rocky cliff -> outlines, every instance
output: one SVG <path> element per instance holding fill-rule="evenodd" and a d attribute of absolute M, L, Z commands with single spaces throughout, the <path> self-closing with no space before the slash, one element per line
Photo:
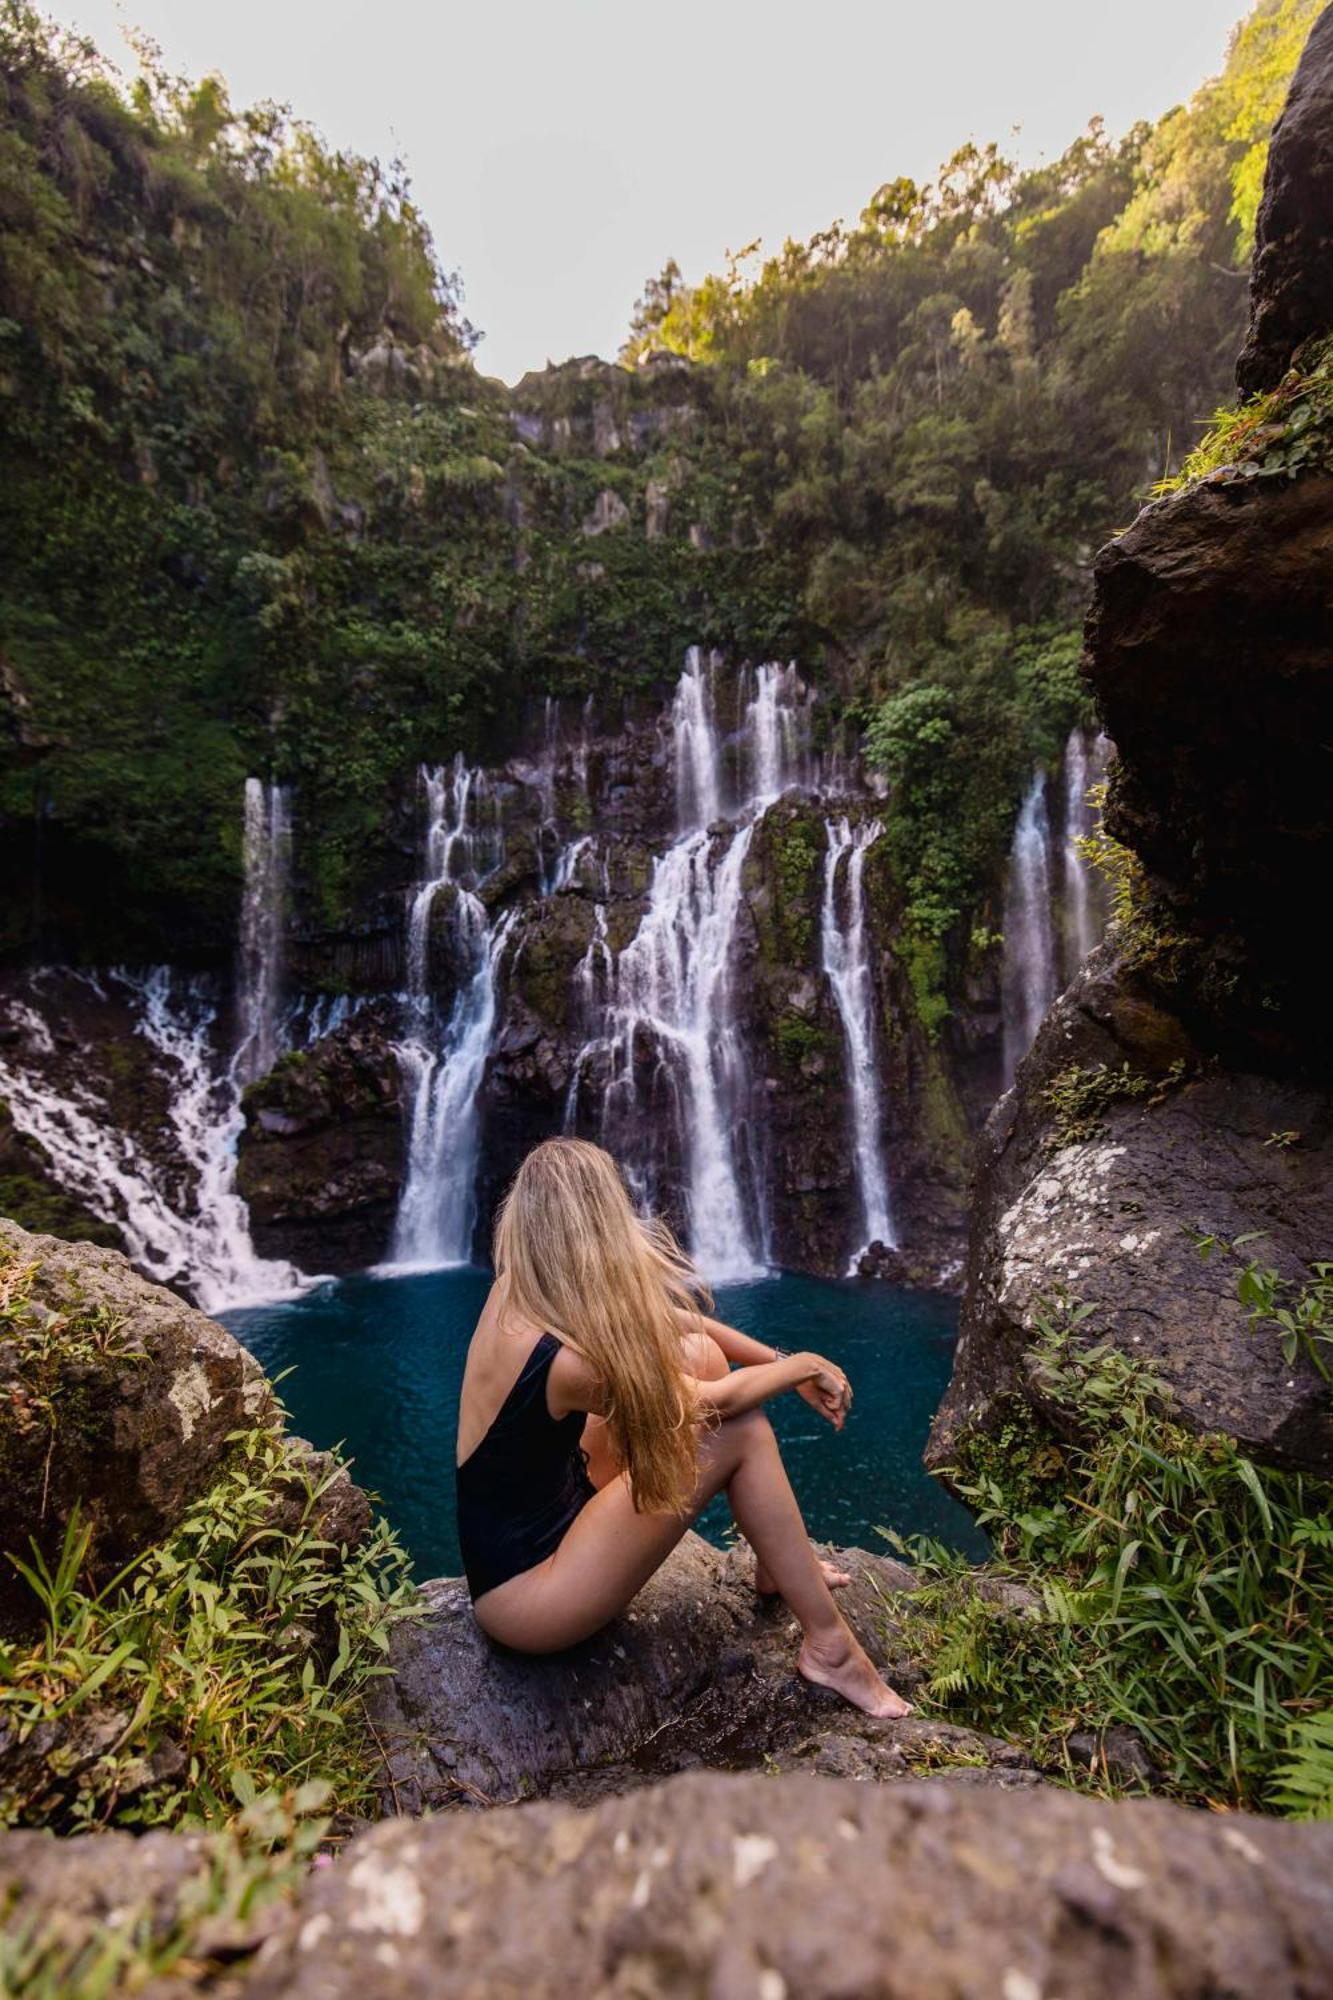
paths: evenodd
<path fill-rule="evenodd" d="M 1042 1400 L 1032 1364 L 1042 1321 L 1060 1289 L 1098 1308 L 1094 1328 L 1155 1368 L 1190 1426 L 1231 1431 L 1261 1456 L 1323 1472 L 1333 1471 L 1333 1415 L 1311 1352 L 1255 1321 L 1236 1295 L 1239 1267 L 1251 1256 L 1296 1289 L 1333 1244 L 1333 1119 L 1319 907 L 1333 852 L 1333 615 L 1333 461 L 1327 357 L 1333 302 L 1327 286 L 1333 78 L 1333 16 L 1326 12 L 1312 34 L 1272 147 L 1253 280 L 1253 317 L 1240 380 L 1271 395 L 1221 431 L 1211 465 L 1151 506 L 1097 557 L 1084 670 L 1117 750 L 1105 826 L 1119 848 L 1119 921 L 1053 1011 L 984 1135 L 958 1368 L 932 1437 L 932 1462 L 948 1466 L 977 1433 L 996 1428 L 1007 1399 Z M 1201 1261 L 1193 1236 L 1246 1247 Z"/>

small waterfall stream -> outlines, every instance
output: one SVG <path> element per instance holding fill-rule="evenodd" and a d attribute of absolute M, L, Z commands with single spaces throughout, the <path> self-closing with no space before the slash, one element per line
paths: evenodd
<path fill-rule="evenodd" d="M 243 837 L 244 885 L 239 935 L 237 993 L 238 1039 L 233 1068 L 243 1084 L 268 1072 L 283 1051 L 280 1012 L 292 834 L 288 788 L 249 777 L 245 784 Z"/>
<path fill-rule="evenodd" d="M 441 766 L 421 772 L 426 799 L 425 877 L 410 900 L 407 931 L 406 1031 L 397 1049 L 408 1103 L 407 1165 L 387 1268 L 430 1269 L 468 1263 L 472 1254 L 479 1127 L 477 1098 L 495 1022 L 497 970 L 515 914 L 511 910 L 495 927 L 475 889 L 502 857 L 503 836 L 488 799 L 484 774 L 467 766 L 460 754 L 447 775 Z M 449 941 L 461 974 L 453 1005 L 443 1016 L 432 995 L 429 960 L 437 900 L 448 893 L 453 899 L 448 913 Z"/>
<path fill-rule="evenodd" d="M 1066 978 L 1071 976 L 1100 939 L 1105 926 L 1106 914 L 1103 886 L 1081 851 L 1080 843 L 1094 831 L 1096 816 L 1088 795 L 1091 789 L 1105 781 L 1110 751 L 1109 739 L 1102 732 L 1095 735 L 1075 728 L 1067 741 L 1064 764 L 1063 906 Z"/>
<path fill-rule="evenodd" d="M 284 1045 L 280 1011 L 282 950 L 291 834 L 290 808 L 286 790 L 250 779 L 244 792 L 244 884 L 239 935 L 236 1029 L 229 1054 L 220 1031 L 219 995 L 211 980 L 186 977 L 163 965 L 140 974 L 119 967 L 85 982 L 99 1000 L 127 1007 L 135 1033 L 149 1045 L 165 1090 L 165 1146 L 150 1125 L 142 1136 L 121 1124 L 97 1068 L 97 1047 L 81 1048 L 73 1059 L 61 1052 L 36 1007 L 11 1003 L 10 1018 L 19 1027 L 28 1061 L 0 1061 L 0 1083 L 17 1127 L 37 1141 L 49 1157 L 59 1180 L 93 1215 L 119 1228 L 133 1260 L 152 1277 L 186 1286 L 205 1310 L 281 1296 L 306 1282 L 292 1265 L 259 1257 L 252 1246 L 247 1209 L 235 1189 L 236 1144 L 242 1127 L 241 1094 L 245 1083 L 271 1066 Z M 33 979 L 37 995 L 57 972 Z"/>
<path fill-rule="evenodd" d="M 1039 766 L 1026 793 L 1015 830 L 1004 907 L 1004 957 L 1002 975 L 1004 1015 L 1004 1064 L 1006 1085 L 1012 1080 L 1019 1061 L 1031 1046 L 1041 1022 L 1055 995 L 1057 977 L 1055 932 L 1052 905 L 1051 840 L 1046 798 L 1046 771 Z"/>
<path fill-rule="evenodd" d="M 1074 729 L 1067 740 L 1057 785 L 1038 767 L 1025 796 L 1015 829 L 1005 896 L 1002 989 L 1004 1024 L 1004 1080 L 1007 1087 L 1063 984 L 1067 984 L 1102 935 L 1107 915 L 1101 882 L 1081 852 L 1080 841 L 1093 830 L 1095 815 L 1087 793 L 1105 777 L 1111 747 L 1107 737 Z M 1057 848 L 1050 823 L 1053 802 L 1063 831 Z"/>
<path fill-rule="evenodd" d="M 823 969 L 828 976 L 841 1019 L 846 1044 L 855 1156 L 862 1212 L 862 1243 L 851 1259 L 849 1274 L 854 1273 L 863 1252 L 876 1242 L 896 1248 L 881 1135 L 882 1105 L 874 1032 L 875 996 L 867 933 L 864 870 L 866 852 L 882 832 L 880 821 L 870 821 L 853 829 L 846 816 L 826 821 L 828 844 L 824 873 L 821 933 Z M 845 914 L 838 914 L 838 878 L 846 858 Z"/>

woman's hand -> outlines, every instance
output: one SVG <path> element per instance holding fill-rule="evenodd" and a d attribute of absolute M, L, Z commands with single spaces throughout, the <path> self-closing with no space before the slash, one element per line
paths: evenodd
<path fill-rule="evenodd" d="M 810 1373 L 796 1385 L 799 1395 L 838 1430 L 842 1428 L 851 1405 L 852 1391 L 846 1376 L 840 1368 L 817 1354 L 807 1353 L 800 1358 L 810 1367 Z"/>

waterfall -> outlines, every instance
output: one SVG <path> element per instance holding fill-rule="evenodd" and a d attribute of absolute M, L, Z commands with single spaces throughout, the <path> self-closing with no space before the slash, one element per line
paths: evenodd
<path fill-rule="evenodd" d="M 769 1264 L 765 1182 L 754 1086 L 736 1002 L 734 957 L 743 899 L 743 876 L 755 826 L 773 800 L 809 773 L 809 700 L 794 668 L 767 664 L 720 690 L 721 662 L 691 647 L 673 698 L 671 720 L 679 836 L 655 861 L 645 910 L 635 936 L 613 960 L 602 910 L 578 979 L 592 1032 L 575 1065 L 566 1105 L 566 1130 L 577 1122 L 581 1080 L 599 1059 L 606 1075 L 597 1127 L 645 1201 L 662 1202 L 677 1145 L 690 1249 L 711 1280 L 760 1276 Z M 717 716 L 722 694 L 739 721 L 733 739 L 725 737 Z"/>
<path fill-rule="evenodd" d="M 699 647 L 691 647 L 674 697 L 671 718 L 675 761 L 678 826 L 688 829 L 706 827 L 721 815 L 721 770 L 720 747 L 713 706 L 713 659 L 705 663 Z"/>
<path fill-rule="evenodd" d="M 1051 837 L 1046 802 L 1046 773 L 1039 767 L 1024 799 L 1016 827 L 1010 859 L 1004 906 L 1004 949 L 1002 975 L 1005 1083 L 1012 1082 L 1018 1063 L 1030 1047 L 1057 990 L 1056 942 L 1052 910 Z"/>
<path fill-rule="evenodd" d="M 468 767 L 460 754 L 447 775 L 442 767 L 421 769 L 426 798 L 425 878 L 410 899 L 407 924 L 405 1034 L 397 1049 L 408 1106 L 407 1161 L 388 1268 L 438 1268 L 470 1262 L 475 1216 L 475 1183 L 479 1141 L 478 1097 L 496 1017 L 496 974 L 515 914 L 511 911 L 494 927 L 475 889 L 502 856 L 502 842 L 497 820 L 489 813 L 484 774 Z M 430 991 L 430 944 L 437 897 L 450 894 L 449 940 L 461 977 L 451 1009 L 443 1016 Z"/>
<path fill-rule="evenodd" d="M 243 839 L 244 883 L 238 954 L 237 1007 L 239 1029 L 234 1069 L 243 1084 L 269 1072 L 282 1050 L 279 1011 L 291 846 L 290 798 L 286 788 L 250 777 L 245 782 Z"/>
<path fill-rule="evenodd" d="M 862 1211 L 862 1246 L 853 1256 L 848 1271 L 855 1272 L 862 1252 L 876 1242 L 896 1248 L 881 1137 L 881 1098 L 875 1052 L 875 994 L 867 934 L 864 868 L 866 852 L 883 830 L 879 821 L 868 822 L 853 830 L 846 816 L 826 822 L 828 844 L 824 875 L 822 917 L 822 966 L 830 981 L 842 1023 L 846 1045 L 856 1166 Z M 837 883 L 843 858 L 847 857 L 845 919 L 838 918 Z"/>
<path fill-rule="evenodd" d="M 1102 733 L 1095 735 L 1077 728 L 1070 732 L 1064 756 L 1063 925 L 1066 978 L 1070 978 L 1100 939 L 1106 921 L 1102 884 L 1081 852 L 1079 843 L 1094 830 L 1095 816 L 1087 794 L 1105 778 L 1110 748 L 1109 739 Z"/>
<path fill-rule="evenodd" d="M 134 1011 L 134 1029 L 153 1049 L 167 1092 L 170 1149 L 145 1144 L 119 1124 L 112 1105 L 93 1079 L 93 1062 L 60 1060 L 49 1082 L 40 1059 L 58 1054 L 44 1020 L 27 1006 L 10 1008 L 35 1062 L 30 1066 L 0 1061 L 0 1079 L 16 1125 L 43 1146 L 59 1179 L 95 1216 L 119 1228 L 133 1262 L 158 1281 L 183 1284 L 206 1311 L 288 1293 L 304 1282 L 292 1266 L 255 1255 L 245 1206 L 234 1190 L 235 1147 L 243 1122 L 235 1065 L 223 1067 L 217 1058 L 217 1001 L 206 981 L 182 979 L 165 966 L 141 975 L 116 969 L 106 979 Z"/>

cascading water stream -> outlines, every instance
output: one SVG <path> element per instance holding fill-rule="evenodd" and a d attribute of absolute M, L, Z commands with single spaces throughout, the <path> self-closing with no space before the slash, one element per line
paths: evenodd
<path fill-rule="evenodd" d="M 867 931 L 864 868 L 866 852 L 883 830 L 877 820 L 853 828 L 846 817 L 826 822 L 828 842 L 824 873 L 822 919 L 822 962 L 839 1010 L 847 1049 L 847 1071 L 851 1095 L 854 1148 L 862 1213 L 863 1242 L 850 1261 L 849 1274 L 855 1272 L 863 1252 L 876 1242 L 896 1248 L 881 1135 L 882 1107 L 874 1034 L 875 994 Z M 838 877 L 846 858 L 845 917 L 838 913 Z"/>
<path fill-rule="evenodd" d="M 285 789 L 249 779 L 244 793 L 244 883 L 239 938 L 235 1033 L 229 1053 L 220 1045 L 218 996 L 208 980 L 187 978 L 164 966 L 140 974 L 117 968 L 105 975 L 106 987 L 90 982 L 98 999 L 128 1003 L 135 1033 L 150 1045 L 164 1086 L 169 1146 L 147 1145 L 119 1123 L 116 1110 L 96 1080 L 96 1047 L 81 1052 L 78 1062 L 61 1059 L 46 1024 L 33 1007 L 10 1006 L 33 1062 L 0 1062 L 0 1076 L 16 1125 L 43 1146 L 59 1180 L 98 1218 L 118 1228 L 134 1261 L 153 1277 L 185 1286 L 206 1310 L 281 1296 L 308 1282 L 290 1264 L 258 1257 L 251 1240 L 248 1211 L 235 1189 L 236 1144 L 244 1123 L 240 1099 L 244 1084 L 271 1066 L 284 1045 L 280 1011 L 282 951 L 291 837 L 290 807 Z"/>
<path fill-rule="evenodd" d="M 499 824 L 485 818 L 485 779 L 457 757 L 448 776 L 441 767 L 421 771 L 427 799 L 426 878 L 413 895 L 408 913 L 406 1030 L 397 1050 L 409 1105 L 407 1162 L 388 1266 L 389 1270 L 442 1268 L 470 1261 L 475 1220 L 475 1184 L 480 1134 L 477 1101 L 496 1017 L 496 974 L 514 917 L 511 911 L 494 928 L 475 888 L 501 856 Z M 451 891 L 451 944 L 462 975 L 451 1009 L 442 1019 L 430 989 L 430 941 L 437 897 Z"/>
<path fill-rule="evenodd" d="M 1048 781 L 1039 767 L 1023 800 L 1011 849 L 1004 908 L 1004 949 L 1001 975 L 1004 1037 L 1004 1079 L 1007 1087 L 1062 985 L 1070 980 L 1103 934 L 1106 918 L 1105 896 L 1099 879 L 1082 851 L 1081 842 L 1093 831 L 1096 814 L 1088 794 L 1105 776 L 1111 748 L 1108 737 L 1075 728 L 1067 739 L 1058 785 L 1049 786 L 1062 824 L 1058 847 L 1053 838 L 1048 807 Z"/>
<path fill-rule="evenodd" d="M 1004 908 L 1004 951 L 1002 973 L 1004 1064 L 1006 1086 L 1012 1081 L 1019 1062 L 1031 1046 L 1043 1018 L 1055 996 L 1057 984 L 1056 942 L 1052 910 L 1051 837 L 1046 802 L 1046 773 L 1038 767 L 1020 809 L 1011 853 Z"/>
<path fill-rule="evenodd" d="M 245 1084 L 268 1072 L 283 1050 L 279 1012 L 291 853 L 290 797 L 286 787 L 250 778 L 245 783 L 243 840 L 244 882 L 239 938 L 237 989 L 238 1038 L 233 1067 L 238 1079 Z"/>
<path fill-rule="evenodd" d="M 601 912 L 580 973 L 580 992 L 594 1031 L 575 1065 L 566 1108 L 567 1130 L 576 1121 L 580 1078 L 599 1054 L 607 1062 L 599 1128 L 644 1199 L 659 1201 L 660 1126 L 666 1117 L 678 1138 L 689 1244 L 702 1269 L 714 1280 L 753 1278 L 769 1267 L 766 1193 L 754 1088 L 734 988 L 734 962 L 745 866 L 757 822 L 785 788 L 804 777 L 808 761 L 807 696 L 793 668 L 766 664 L 738 689 L 740 705 L 734 744 L 725 740 L 716 713 L 718 662 L 691 647 L 674 697 L 671 714 L 679 837 L 654 863 L 647 904 L 636 935 L 613 962 Z M 722 833 L 716 823 L 729 812 L 732 825 Z M 728 783 L 728 758 L 737 773 Z"/>
<path fill-rule="evenodd" d="M 1063 921 L 1066 977 L 1070 977 L 1101 938 L 1106 915 L 1099 885 L 1079 845 L 1093 832 L 1096 816 L 1088 793 L 1105 779 L 1110 748 L 1109 739 L 1102 733 L 1093 736 L 1077 727 L 1069 736 L 1064 759 Z"/>

